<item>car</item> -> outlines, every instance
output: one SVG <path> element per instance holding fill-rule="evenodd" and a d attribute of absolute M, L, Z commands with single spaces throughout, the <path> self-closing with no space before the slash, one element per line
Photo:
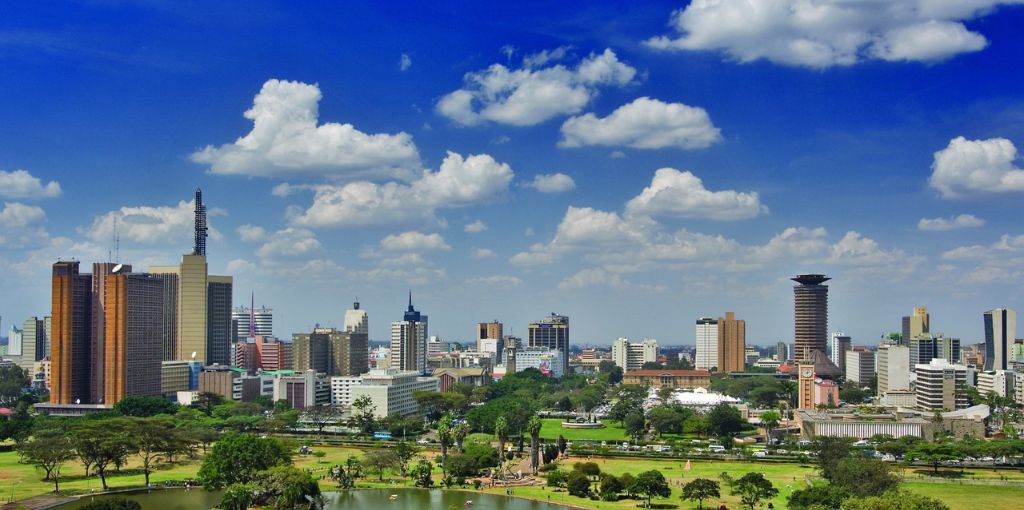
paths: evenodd
<path fill-rule="evenodd" d="M 701 442 L 700 440 L 696 439 L 692 439 L 691 442 L 693 444 L 700 444 Z"/>
<path fill-rule="evenodd" d="M 758 452 L 754 452 L 752 456 L 756 458 L 764 458 L 767 456 L 766 452 L 762 451 L 756 451 Z"/>
<path fill-rule="evenodd" d="M 810 446 L 813 442 L 810 440 L 808 440 L 804 439 L 806 440 L 801 440 L 797 442 L 797 445 L 800 446 Z"/>
<path fill-rule="evenodd" d="M 775 453 L 778 454 L 784 455 L 789 453 L 787 450 L 783 449 L 779 449 L 775 450 Z"/>
<path fill-rule="evenodd" d="M 708 450 L 714 453 L 720 453 L 725 451 L 725 447 L 721 445 L 709 445 Z"/>
<path fill-rule="evenodd" d="M 429 442 L 428 440 L 424 438 L 425 439 L 419 439 L 417 442 L 418 444 L 423 445 L 429 444 Z"/>
<path fill-rule="evenodd" d="M 870 445 L 869 441 L 865 440 L 860 440 L 853 443 L 852 446 L 858 447 L 862 447 Z"/>

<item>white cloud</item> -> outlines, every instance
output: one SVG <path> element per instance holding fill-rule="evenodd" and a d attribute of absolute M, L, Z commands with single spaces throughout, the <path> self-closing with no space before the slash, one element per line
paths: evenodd
<path fill-rule="evenodd" d="M 305 255 L 321 249 L 322 245 L 316 238 L 313 232 L 307 229 L 288 227 L 269 236 L 265 243 L 255 252 L 259 258 L 273 258 Z"/>
<path fill-rule="evenodd" d="M 44 186 L 40 179 L 23 170 L 16 170 L 9 172 L 0 170 L 0 197 L 14 199 L 38 199 L 53 198 L 61 196 L 62 190 L 59 182 L 51 181 Z"/>
<path fill-rule="evenodd" d="M 640 149 L 656 149 L 670 147 L 682 149 L 694 149 L 705 148 L 722 140 L 720 130 L 714 126 L 704 108 L 690 106 L 680 103 L 668 103 L 646 97 L 640 97 L 632 102 L 619 107 L 607 117 L 599 118 L 592 113 L 572 117 L 565 121 L 561 127 L 562 139 L 558 145 L 565 148 L 570 148 L 597 145 L 630 147 Z"/>
<path fill-rule="evenodd" d="M 95 217 L 91 225 L 87 227 L 79 227 L 78 231 L 97 243 L 107 243 L 114 238 L 115 223 L 120 240 L 141 243 L 166 243 L 191 245 L 194 229 L 194 200 L 180 202 L 175 206 L 126 206 L 114 211 Z M 209 236 L 214 239 L 221 239 L 222 235 L 210 225 Z M 216 216 L 224 213 L 219 209 L 207 209 L 208 216 Z"/>
<path fill-rule="evenodd" d="M 522 280 L 518 277 L 505 275 L 492 275 L 494 276 L 468 278 L 465 283 L 469 285 L 477 285 L 503 287 L 513 287 L 522 284 Z"/>
<path fill-rule="evenodd" d="M 407 185 L 395 182 L 380 184 L 362 181 L 341 185 L 323 185 L 317 187 L 312 205 L 306 211 L 293 211 L 292 220 L 297 225 L 315 227 L 349 227 L 422 223 L 425 219 L 437 222 L 434 213 L 437 209 L 462 207 L 475 204 L 493 202 L 503 197 L 513 176 L 511 168 L 506 164 L 497 162 L 489 155 L 471 155 L 466 158 L 450 151 L 437 172 L 425 171 L 419 179 Z"/>
<path fill-rule="evenodd" d="M 0 212 L 0 245 L 7 249 L 17 249 L 38 246 L 47 242 L 49 237 L 44 227 L 46 215 L 42 208 L 14 202 L 5 202 L 3 208 Z"/>
<path fill-rule="evenodd" d="M 524 231 L 524 236 L 527 237 L 531 237 L 535 235 L 535 230 L 531 227 L 527 227 Z"/>
<path fill-rule="evenodd" d="M 396 134 L 367 134 L 358 130 L 351 124 L 327 123 L 318 125 L 318 104 L 322 96 L 318 85 L 272 79 L 267 81 L 254 99 L 253 107 L 245 112 L 245 117 L 253 121 L 253 130 L 233 143 L 216 147 L 209 145 L 191 155 L 193 161 L 209 165 L 212 173 L 264 176 L 320 175 L 344 179 L 378 177 L 407 179 L 420 164 L 419 155 L 410 135 L 404 132 Z"/>
<path fill-rule="evenodd" d="M 465 87 L 447 94 L 438 101 L 435 111 L 460 125 L 476 125 L 487 121 L 518 126 L 534 125 L 557 116 L 577 113 L 594 98 L 601 86 L 624 86 L 632 82 L 637 73 L 634 68 L 620 61 L 612 50 L 606 49 L 602 54 L 590 54 L 572 69 L 559 63 L 546 68 L 538 66 L 552 62 L 550 54 L 544 58 L 536 57 L 521 68 L 511 69 L 501 64 L 494 64 L 482 71 L 467 73 L 464 78 Z"/>
<path fill-rule="evenodd" d="M 533 188 L 543 193 L 559 193 L 569 191 L 575 188 L 576 184 L 572 177 L 562 173 L 556 173 L 552 174 L 537 174 L 532 181 L 524 185 L 524 186 Z"/>
<path fill-rule="evenodd" d="M 1024 169 L 1013 166 L 1018 157 L 1017 150 L 1012 142 L 1004 138 L 995 138 L 984 140 L 968 140 L 961 136 L 951 140 L 947 147 L 935 153 L 932 168 L 933 172 L 929 179 L 929 184 L 940 192 L 944 198 L 954 199 L 991 194 L 1018 192 L 1024 191 Z"/>
<path fill-rule="evenodd" d="M 411 57 L 407 54 L 403 53 L 400 57 L 399 64 L 399 70 L 403 72 L 407 70 L 411 67 L 412 63 Z"/>
<path fill-rule="evenodd" d="M 627 158 L 627 156 L 624 152 L 619 150 L 615 150 L 610 153 L 610 158 L 615 159 L 622 159 Z"/>
<path fill-rule="evenodd" d="M 710 191 L 705 188 L 700 178 L 687 171 L 681 171 L 671 168 L 663 168 L 656 171 L 650 186 L 646 187 L 641 193 L 626 204 L 626 212 L 630 215 L 665 216 L 674 216 L 704 218 L 719 220 L 734 220 L 749 219 L 768 212 L 768 208 L 760 203 L 759 196 L 756 192 L 743 193 L 731 190 L 719 191 Z"/>
<path fill-rule="evenodd" d="M 237 231 L 241 240 L 246 242 L 259 241 L 263 240 L 266 236 L 266 231 L 263 227 L 246 224 L 237 228 Z"/>
<path fill-rule="evenodd" d="M 942 254 L 942 259 L 954 263 L 965 265 L 967 267 L 957 267 L 956 272 L 962 275 L 960 282 L 966 284 L 1018 283 L 1024 279 L 1024 272 L 1019 268 L 1024 267 L 1024 235 L 1002 235 L 999 240 L 987 246 L 981 245 L 974 245 L 958 247 L 947 251 Z"/>
<path fill-rule="evenodd" d="M 237 275 L 251 273 L 257 271 L 257 265 L 244 259 L 234 259 L 229 261 L 226 267 L 226 274 L 233 275 Z"/>
<path fill-rule="evenodd" d="M 730 58 L 743 63 L 764 59 L 780 64 L 816 68 L 851 65 L 868 60 L 937 62 L 964 53 L 979 51 L 987 45 L 986 37 L 968 29 L 963 22 L 989 14 L 996 6 L 1019 3 L 1021 0 L 892 0 L 888 1 L 804 0 L 695 0 L 687 6 L 674 12 L 670 24 L 679 37 L 659 36 L 645 41 L 649 47 L 662 50 L 721 51 Z"/>
<path fill-rule="evenodd" d="M 549 63 L 563 60 L 567 58 L 572 47 L 570 46 L 561 46 L 551 50 L 545 50 L 532 54 L 523 57 L 523 68 L 537 68 L 545 66 Z"/>
<path fill-rule="evenodd" d="M 750 247 L 749 261 L 756 264 L 761 264 L 771 261 L 783 259 L 804 259 L 820 255 L 829 247 L 826 237 L 827 233 L 826 229 L 822 228 L 788 227 L 781 233 L 774 236 L 764 245 Z"/>
<path fill-rule="evenodd" d="M 472 251 L 471 257 L 479 259 L 488 258 L 492 258 L 497 256 L 496 252 L 490 249 L 486 248 L 479 248 Z"/>
<path fill-rule="evenodd" d="M 984 225 L 985 221 L 971 214 L 962 214 L 949 218 L 921 218 L 918 223 L 918 229 L 924 231 L 945 231 L 966 228 L 980 227 Z"/>
<path fill-rule="evenodd" d="M 624 279 L 621 274 L 613 272 L 600 268 L 589 268 L 580 271 L 573 275 L 562 280 L 558 285 L 559 290 L 566 291 L 595 286 L 606 286 L 617 290 L 638 289 L 655 292 L 659 292 L 667 289 L 663 286 L 655 286 L 639 285 L 631 283 Z"/>
<path fill-rule="evenodd" d="M 883 250 L 875 240 L 865 237 L 857 231 L 849 231 L 835 244 L 831 246 L 828 261 L 832 263 L 859 266 L 883 266 L 892 267 L 906 260 L 906 256 L 901 249 Z"/>
<path fill-rule="evenodd" d="M 450 246 L 444 241 L 443 237 L 436 233 L 426 234 L 415 231 L 409 231 L 398 234 L 389 235 L 382 239 L 380 244 L 383 249 L 390 251 L 411 251 L 434 250 L 450 250 Z"/>
<path fill-rule="evenodd" d="M 480 220 L 477 220 L 472 223 L 466 224 L 464 227 L 464 231 L 468 233 L 474 233 L 472 234 L 480 233 L 484 231 L 488 228 L 486 224 Z"/>

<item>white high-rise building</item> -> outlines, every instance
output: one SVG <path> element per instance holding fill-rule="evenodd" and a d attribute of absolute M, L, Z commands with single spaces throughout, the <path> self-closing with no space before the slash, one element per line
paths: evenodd
<path fill-rule="evenodd" d="M 268 337 L 273 336 L 273 309 L 265 307 L 258 308 L 242 306 L 232 309 L 232 320 L 235 325 L 235 341 L 251 337 L 260 336 Z M 252 327 L 249 326 L 252 321 Z"/>
<path fill-rule="evenodd" d="M 869 384 L 875 373 L 875 353 L 865 347 L 856 347 L 858 348 L 845 351 L 845 376 L 847 381 L 853 382 L 861 385 L 865 385 Z"/>
<path fill-rule="evenodd" d="M 884 397 L 888 391 L 909 391 L 910 386 L 909 381 L 910 354 L 908 346 L 902 345 L 893 345 L 883 344 L 878 347 L 877 356 L 878 397 Z"/>
<path fill-rule="evenodd" d="M 403 321 L 392 323 L 390 354 L 390 362 L 388 368 L 426 373 L 427 362 L 428 317 L 413 308 L 410 292 L 408 311 L 405 312 Z"/>
<path fill-rule="evenodd" d="M 917 404 L 919 408 L 931 410 L 955 410 L 967 408 L 968 404 L 966 391 L 967 383 L 967 368 L 961 365 L 952 364 L 944 359 L 938 358 L 932 360 L 927 364 L 916 364 L 915 369 L 917 376 L 916 388 Z"/>
<path fill-rule="evenodd" d="M 612 345 L 612 361 L 625 371 L 640 370 L 645 363 L 652 362 L 656 362 L 658 358 L 658 345 L 656 340 L 652 339 L 645 339 L 641 342 L 631 342 L 626 338 L 618 338 Z"/>
<path fill-rule="evenodd" d="M 984 312 L 985 344 L 985 371 L 1008 370 L 1013 360 L 1013 346 L 1016 334 L 1016 315 L 1014 310 L 1001 308 Z"/>
<path fill-rule="evenodd" d="M 696 341 L 695 368 L 709 370 L 713 368 L 717 368 L 718 358 L 718 327 L 716 318 L 703 317 L 696 320 Z"/>
<path fill-rule="evenodd" d="M 23 356 L 23 331 L 12 325 L 9 331 L 8 338 L 8 345 L 7 354 L 10 356 Z"/>
<path fill-rule="evenodd" d="M 850 350 L 852 346 L 852 341 L 851 337 L 842 332 L 834 332 L 830 340 L 829 347 L 829 357 L 832 362 L 842 370 L 845 374 L 846 370 L 845 365 L 846 351 Z"/>
<path fill-rule="evenodd" d="M 360 308 L 360 303 L 357 301 L 353 303 L 353 308 L 346 311 L 345 315 L 343 328 L 345 332 L 354 333 L 368 334 L 368 315 L 366 311 Z"/>
<path fill-rule="evenodd" d="M 980 395 L 984 397 L 990 393 L 994 393 L 999 396 L 1003 397 L 1014 398 L 1015 372 L 1007 370 L 999 370 L 990 372 L 981 372 L 977 374 L 977 388 Z"/>

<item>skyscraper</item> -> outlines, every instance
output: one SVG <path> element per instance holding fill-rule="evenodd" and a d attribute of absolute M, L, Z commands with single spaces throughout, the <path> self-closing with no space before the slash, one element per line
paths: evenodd
<path fill-rule="evenodd" d="M 694 368 L 699 369 L 703 369 L 710 370 L 718 366 L 718 320 L 708 317 L 703 317 L 696 320 L 696 331 Z"/>
<path fill-rule="evenodd" d="M 229 276 L 219 276 L 209 275 L 208 280 L 207 303 L 207 335 L 206 350 L 207 354 L 206 363 L 215 364 L 229 365 L 230 361 L 230 346 L 232 338 L 232 321 L 231 317 L 233 286 L 233 279 Z"/>
<path fill-rule="evenodd" d="M 492 339 L 503 340 L 503 324 L 494 319 L 494 321 L 478 323 L 476 328 L 477 338 L 477 351 L 482 352 L 480 341 L 484 339 Z M 499 355 L 495 358 L 500 358 L 502 354 L 499 349 Z"/>
<path fill-rule="evenodd" d="M 540 347 L 560 351 L 560 356 L 558 362 L 562 364 L 561 374 L 568 373 L 569 337 L 569 320 L 567 316 L 551 313 L 547 318 L 528 324 L 528 342 L 527 347 Z"/>
<path fill-rule="evenodd" d="M 910 355 L 908 346 L 883 344 L 879 346 L 877 353 L 877 397 L 884 397 L 888 391 L 909 391 Z"/>
<path fill-rule="evenodd" d="M 717 365 L 720 372 L 743 372 L 745 367 L 745 321 L 736 319 L 734 312 L 726 312 L 725 317 L 719 317 L 717 327 Z"/>
<path fill-rule="evenodd" d="M 776 345 L 776 359 L 781 363 L 785 363 L 789 358 L 789 347 L 787 343 L 783 341 L 779 341 Z"/>
<path fill-rule="evenodd" d="M 161 395 L 161 369 L 164 330 L 163 279 L 158 276 L 146 274 L 125 274 L 115 267 L 105 278 L 104 307 L 105 337 L 104 360 L 104 390 L 102 402 L 110 406 L 130 395 Z"/>
<path fill-rule="evenodd" d="M 46 357 L 48 347 L 47 328 L 45 324 L 49 319 L 41 319 L 37 317 L 31 317 L 24 321 L 22 330 L 23 362 L 28 364 L 21 366 L 31 368 L 33 363 Z"/>
<path fill-rule="evenodd" d="M 911 315 L 902 317 L 902 336 L 901 345 L 906 345 L 910 339 L 930 332 L 930 317 L 926 307 L 915 307 Z"/>
<path fill-rule="evenodd" d="M 323 327 L 315 327 L 311 333 L 293 334 L 294 370 L 301 372 L 311 369 L 330 376 L 358 376 L 368 371 L 368 339 L 366 334 L 339 330 L 335 328 Z"/>
<path fill-rule="evenodd" d="M 52 267 L 52 292 L 51 377 L 50 402 L 54 404 L 90 403 L 91 359 L 90 354 L 92 310 L 91 292 L 92 288 L 91 275 L 79 273 L 79 261 L 58 261 Z"/>
<path fill-rule="evenodd" d="M 813 351 L 818 350 L 826 353 L 828 334 L 828 286 L 822 284 L 831 278 L 820 274 L 802 274 L 791 279 L 799 284 L 794 286 L 795 322 L 795 352 L 793 356 L 797 361 L 810 359 Z"/>
<path fill-rule="evenodd" d="M 841 370 L 846 375 L 846 356 L 845 352 L 851 349 L 852 343 L 851 337 L 841 332 L 833 332 L 829 352 L 829 356 L 833 363 L 837 365 Z"/>
<path fill-rule="evenodd" d="M 428 317 L 414 309 L 410 291 L 408 308 L 404 315 L 403 321 L 392 323 L 390 354 L 390 368 L 396 368 L 401 370 L 425 373 L 427 367 L 426 362 L 428 330 Z"/>
<path fill-rule="evenodd" d="M 984 312 L 985 345 L 985 371 L 1002 370 L 1008 370 L 1012 361 L 1012 349 L 1016 334 L 1016 315 L 1014 310 L 1002 308 L 998 308 Z"/>
<path fill-rule="evenodd" d="M 368 335 L 368 316 L 367 311 L 361 308 L 358 300 L 353 303 L 353 308 L 346 311 L 344 319 L 344 332 L 356 333 Z"/>
<path fill-rule="evenodd" d="M 104 352 L 106 343 L 105 330 L 105 304 L 106 276 L 112 274 L 116 267 L 119 271 L 130 273 L 132 269 L 131 265 L 112 262 L 92 263 L 92 287 L 91 298 L 92 314 L 90 344 L 90 356 L 91 362 L 90 369 L 92 374 L 90 384 L 90 402 L 100 402 L 104 399 L 105 359 Z"/>
<path fill-rule="evenodd" d="M 232 323 L 234 324 L 233 337 L 233 342 L 250 337 L 261 336 L 269 337 L 273 335 L 273 310 L 264 306 L 257 308 L 252 305 L 248 307 L 243 306 L 237 307 L 232 310 Z"/>

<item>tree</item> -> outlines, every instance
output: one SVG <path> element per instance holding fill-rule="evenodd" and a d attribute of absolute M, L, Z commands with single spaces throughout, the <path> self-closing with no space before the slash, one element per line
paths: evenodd
<path fill-rule="evenodd" d="M 465 438 L 470 434 L 470 426 L 464 421 L 462 421 L 452 429 L 452 434 L 460 454 L 464 454 L 464 444 Z"/>
<path fill-rule="evenodd" d="M 586 474 L 579 471 L 573 471 L 567 476 L 566 484 L 569 494 L 575 496 L 583 498 L 588 498 L 590 494 L 590 481 Z"/>
<path fill-rule="evenodd" d="M 559 469 L 555 469 L 547 473 L 546 480 L 547 486 L 554 487 L 562 487 L 567 483 L 569 474 L 563 470 Z"/>
<path fill-rule="evenodd" d="M 376 425 L 374 415 L 376 411 L 376 407 L 373 403 L 372 399 L 367 394 L 356 399 L 352 404 L 352 408 L 357 411 L 353 415 L 352 419 L 356 426 L 363 434 L 372 434 Z"/>
<path fill-rule="evenodd" d="M 254 485 L 259 488 L 254 503 L 259 506 L 268 507 L 280 510 L 302 508 L 300 507 L 319 508 L 322 504 L 322 497 L 318 482 L 311 477 L 310 472 L 287 465 L 278 465 L 258 474 L 258 480 Z"/>
<path fill-rule="evenodd" d="M 146 486 L 150 486 L 150 475 L 154 464 L 160 456 L 167 456 L 169 452 L 175 452 L 181 437 L 175 433 L 172 422 L 168 418 L 162 417 L 160 418 L 134 418 L 131 423 L 131 432 L 134 443 L 134 448 L 142 464 Z"/>
<path fill-rule="evenodd" d="M 178 405 L 160 396 L 152 396 L 130 395 L 115 403 L 113 407 L 114 411 L 124 416 L 139 417 L 150 417 L 164 414 L 167 415 L 172 415 L 176 412 Z"/>
<path fill-rule="evenodd" d="M 225 491 L 217 508 L 221 510 L 247 510 L 253 505 L 254 501 L 253 494 L 259 490 L 254 484 L 231 484 Z"/>
<path fill-rule="evenodd" d="M 52 429 L 37 431 L 31 439 L 18 445 L 18 452 L 27 463 L 43 468 L 46 474 L 44 480 L 51 480 L 54 484 L 54 494 L 59 494 L 59 484 L 61 467 L 67 462 L 75 458 L 75 453 L 71 442 L 64 430 Z"/>
<path fill-rule="evenodd" d="M 335 408 L 327 404 L 307 407 L 302 414 L 302 418 L 307 422 L 312 424 L 316 427 L 318 436 L 322 435 L 324 428 L 337 419 L 338 414 Z"/>
<path fill-rule="evenodd" d="M 614 501 L 618 500 L 618 494 L 624 490 L 624 487 L 619 478 L 607 473 L 602 473 L 600 481 L 600 487 L 599 491 L 601 499 L 605 501 Z"/>
<path fill-rule="evenodd" d="M 208 416 L 212 416 L 213 410 L 216 407 L 225 403 L 225 398 L 219 394 L 211 392 L 203 392 L 198 394 L 196 398 L 192 402 L 191 406 L 199 410 Z"/>
<path fill-rule="evenodd" d="M 713 480 L 702 478 L 697 478 L 683 486 L 682 490 L 681 499 L 698 502 L 698 510 L 702 510 L 702 504 L 705 499 L 720 497 L 720 486 L 718 482 Z"/>
<path fill-rule="evenodd" d="M 580 472 L 596 481 L 601 476 L 601 470 L 599 466 L 596 462 L 582 462 L 584 463 L 576 462 L 573 467 L 573 471 L 577 471 Z"/>
<path fill-rule="evenodd" d="M 124 419 L 119 419 L 94 420 L 82 422 L 72 430 L 71 437 L 76 453 L 86 467 L 86 472 L 91 465 L 96 473 L 100 476 L 103 490 L 107 490 L 106 477 L 109 465 L 122 465 L 132 446 L 132 439 L 127 431 L 127 426 Z"/>
<path fill-rule="evenodd" d="M 839 461 L 834 471 L 831 483 L 857 497 L 878 496 L 897 487 L 900 480 L 892 472 L 888 464 L 879 460 L 871 458 L 857 458 L 851 457 Z"/>
<path fill-rule="evenodd" d="M 623 426 L 627 434 L 635 440 L 636 440 L 643 436 L 645 429 L 645 418 L 642 410 L 634 411 L 627 415 L 623 421 Z"/>
<path fill-rule="evenodd" d="M 394 450 L 388 449 L 373 449 L 364 452 L 364 463 L 370 471 L 378 474 L 379 481 L 383 481 L 383 475 L 385 470 L 396 467 L 399 461 L 398 457 Z"/>
<path fill-rule="evenodd" d="M 351 489 L 355 488 L 355 481 L 363 476 L 362 469 L 362 463 L 355 456 L 351 456 L 346 459 L 344 464 L 336 466 L 331 470 L 330 474 L 331 478 L 335 481 L 340 489 Z"/>
<path fill-rule="evenodd" d="M 726 473 L 722 473 L 721 477 L 730 487 L 730 492 L 732 495 L 739 496 L 743 505 L 749 506 L 750 510 L 754 510 L 754 507 L 759 505 L 762 500 L 774 498 L 779 492 L 772 484 L 762 473 L 748 473 L 737 479 L 733 479 Z"/>
<path fill-rule="evenodd" d="M 828 485 L 818 485 L 796 490 L 791 493 L 787 500 L 790 509 L 797 510 L 839 509 L 850 494 L 844 489 L 830 484 Z"/>
<path fill-rule="evenodd" d="M 92 501 L 79 507 L 79 510 L 141 510 L 141 504 L 136 501 L 131 500 L 124 497 L 114 497 L 107 499 L 103 499 Z"/>
<path fill-rule="evenodd" d="M 826 437 L 822 436 L 816 438 L 814 442 L 813 448 L 817 455 L 818 464 L 822 477 L 831 482 L 833 480 L 835 472 L 840 461 L 850 456 L 850 441 L 843 438 Z"/>
<path fill-rule="evenodd" d="M 950 510 L 942 501 L 919 494 L 901 490 L 899 491 L 891 491 L 879 496 L 864 498 L 849 498 L 842 505 L 842 510 Z"/>
<path fill-rule="evenodd" d="M 640 473 L 632 484 L 631 488 L 631 492 L 644 496 L 645 500 L 645 507 L 649 507 L 653 496 L 668 498 L 671 494 L 671 489 L 661 472 L 656 470 L 651 470 Z"/>
<path fill-rule="evenodd" d="M 536 416 L 532 416 L 527 425 L 527 430 L 530 434 L 531 464 L 532 474 L 536 475 L 540 464 L 539 450 L 540 446 L 539 437 L 542 426 L 542 422 L 540 418 Z"/>
<path fill-rule="evenodd" d="M 290 455 L 284 444 L 276 438 L 260 437 L 251 434 L 228 432 L 221 437 L 205 457 L 197 474 L 198 479 L 205 487 L 217 489 L 237 483 L 249 483 L 257 480 L 259 472 L 281 465 L 291 465 Z"/>
<path fill-rule="evenodd" d="M 772 449 L 772 431 L 777 428 L 780 422 L 780 415 L 775 411 L 767 411 L 761 415 L 761 425 L 765 428 L 766 436 L 766 444 L 769 451 Z"/>
<path fill-rule="evenodd" d="M 723 441 L 724 444 L 731 445 L 734 435 L 743 429 L 743 419 L 738 409 L 726 403 L 720 403 L 712 408 L 707 414 L 709 430 L 711 434 L 729 441 Z"/>
<path fill-rule="evenodd" d="M 431 477 L 432 471 L 432 465 L 429 460 L 421 458 L 411 471 L 411 475 L 415 482 L 415 487 L 429 488 L 433 486 L 433 481 Z"/>
<path fill-rule="evenodd" d="M 407 476 L 408 463 L 422 450 L 412 443 L 402 440 L 395 445 L 393 450 L 397 459 L 397 462 L 402 478 Z"/>
<path fill-rule="evenodd" d="M 625 492 L 626 492 L 627 496 L 631 496 L 635 494 L 635 486 L 636 478 L 631 473 L 627 472 L 618 477 L 622 485 Z"/>
<path fill-rule="evenodd" d="M 441 449 L 441 464 L 442 472 L 446 474 L 446 463 L 448 454 L 448 450 L 452 440 L 452 424 L 453 420 L 451 416 L 446 414 L 438 420 L 437 431 Z"/>
<path fill-rule="evenodd" d="M 499 472 L 501 471 L 501 467 L 504 463 L 505 457 L 505 443 L 508 436 L 509 430 L 507 422 L 504 416 L 500 416 L 495 423 L 494 433 L 498 441 Z"/>
<path fill-rule="evenodd" d="M 907 452 L 908 457 L 914 458 L 933 466 L 933 472 L 937 473 L 940 465 L 949 460 L 957 459 L 958 457 L 955 444 L 948 442 L 942 442 L 934 443 L 920 442 Z"/>

